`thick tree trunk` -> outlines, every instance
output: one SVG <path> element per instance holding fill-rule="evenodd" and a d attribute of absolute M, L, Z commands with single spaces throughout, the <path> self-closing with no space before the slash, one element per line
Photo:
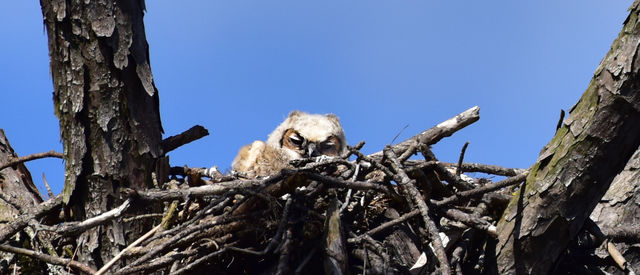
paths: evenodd
<path fill-rule="evenodd" d="M 55 111 L 59 119 L 65 159 L 65 186 L 63 192 L 64 202 L 70 206 L 72 220 L 82 220 L 100 214 L 120 204 L 122 200 L 117 192 L 120 187 L 146 189 L 152 184 L 151 175 L 157 168 L 163 153 L 160 145 L 162 132 L 158 104 L 158 96 L 152 77 L 143 23 L 144 1 L 116 1 L 42 0 L 41 5 L 48 36 L 54 88 Z M 77 240 L 79 260 L 95 267 L 101 266 L 131 240 L 136 238 L 149 225 L 141 224 L 122 224 L 114 222 L 90 230 L 82 234 Z"/>
<path fill-rule="evenodd" d="M 638 0 L 632 6 L 629 15 L 619 36 L 598 68 L 589 86 L 551 142 L 543 149 L 537 163 L 533 166 L 525 184 L 513 198 L 498 225 L 499 241 L 496 247 L 498 272 L 502 273 L 535 274 L 546 274 L 552 267 L 557 258 L 581 227 L 600 199 L 604 195 L 613 179 L 623 168 L 640 143 L 640 82 L 638 52 L 640 41 Z"/>
<path fill-rule="evenodd" d="M 39 192 L 33 182 L 30 174 L 23 162 L 0 170 L 0 211 L 0 224 L 5 224 L 14 220 L 18 215 L 27 211 L 43 201 Z M 0 274 L 9 274 L 15 267 L 8 264 L 14 264 L 19 265 L 18 270 L 38 270 L 39 262 L 34 259 L 18 259 L 17 254 L 2 252 L 0 255 L 0 260 L 7 264 L 0 265 Z M 3 130 L 0 128 L 0 164 L 7 163 L 18 157 L 11 146 Z M 25 230 L 25 231 L 12 237 L 8 242 L 20 247 L 24 248 L 27 244 L 34 243 L 35 235 L 33 230 Z M 7 230 L 6 226 L 0 230 L 1 231 Z M 24 233 L 29 231 L 29 235 Z"/>
<path fill-rule="evenodd" d="M 622 254 L 627 262 L 627 266 L 634 269 L 637 274 L 640 263 L 640 252 L 636 245 L 640 240 L 640 146 L 626 165 L 623 171 L 615 177 L 610 187 L 594 210 L 590 217 L 610 239 Z M 610 254 L 606 243 L 598 249 L 597 254 L 604 258 L 608 258 Z M 613 274 L 626 274 L 618 267 L 607 267 L 606 272 Z"/>
<path fill-rule="evenodd" d="M 0 170 L 0 195 L 14 202 L 16 206 L 27 207 L 35 206 L 43 201 L 42 197 L 32 180 L 31 174 L 22 162 L 17 164 Z M 0 163 L 7 163 L 14 159 L 19 157 L 14 151 L 5 135 L 4 130 L 0 128 Z M 15 209 L 15 206 L 9 205 L 4 199 L 0 199 L 0 221 L 5 222 L 12 220 L 14 216 L 18 214 L 20 209 Z"/>

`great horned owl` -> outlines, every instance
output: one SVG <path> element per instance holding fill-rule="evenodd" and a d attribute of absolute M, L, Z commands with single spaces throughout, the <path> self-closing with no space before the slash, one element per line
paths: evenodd
<path fill-rule="evenodd" d="M 265 176 L 274 174 L 285 168 L 291 167 L 289 163 L 292 160 L 317 156 L 340 156 L 346 149 L 346 141 L 343 129 L 337 116 L 330 114 L 323 115 L 317 114 L 310 114 L 299 111 L 293 111 L 269 136 L 266 142 L 254 141 L 252 144 L 242 147 L 231 165 L 234 171 L 245 173 L 248 177 Z"/>

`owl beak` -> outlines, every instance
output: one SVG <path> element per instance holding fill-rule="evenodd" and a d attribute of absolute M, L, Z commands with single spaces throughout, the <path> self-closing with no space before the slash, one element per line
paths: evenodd
<path fill-rule="evenodd" d="M 318 153 L 316 149 L 316 144 L 314 143 L 309 143 L 307 147 L 307 157 L 313 157 L 318 156 Z"/>

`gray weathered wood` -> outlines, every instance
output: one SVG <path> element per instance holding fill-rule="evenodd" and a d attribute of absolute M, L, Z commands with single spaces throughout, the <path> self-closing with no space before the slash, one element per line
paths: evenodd
<path fill-rule="evenodd" d="M 41 5 L 48 38 L 50 61 L 54 91 L 53 96 L 55 113 L 59 119 L 65 164 L 65 185 L 63 191 L 64 203 L 70 205 L 72 220 L 82 220 L 99 215 L 122 203 L 122 199 L 117 192 L 119 187 L 145 189 L 152 185 L 151 173 L 158 170 L 158 159 L 162 157 L 161 138 L 162 131 L 158 103 L 158 95 L 151 72 L 143 21 L 144 1 L 117 1 L 41 0 Z M 91 229 L 80 236 L 78 255 L 80 260 L 94 267 L 100 266 L 118 253 L 119 248 L 149 229 L 150 225 L 138 222 L 134 225 L 114 223 Z M 157 177 L 164 182 L 162 175 Z"/>
<path fill-rule="evenodd" d="M 640 235 L 640 146 L 635 152 L 631 159 L 627 163 L 623 171 L 616 176 L 608 190 L 602 198 L 590 216 L 591 218 L 601 229 L 616 245 L 628 263 L 628 267 L 633 268 L 634 272 L 638 273 L 640 265 L 640 254 L 633 244 L 633 241 L 637 243 Z M 597 252 L 598 256 L 608 257 L 606 246 L 601 246 Z M 617 268 L 605 267 L 609 273 L 615 273 L 621 271 Z M 626 243 L 630 240 L 632 243 Z"/>
<path fill-rule="evenodd" d="M 640 70 L 637 53 L 640 42 L 638 0 L 631 6 L 630 13 L 619 36 L 614 42 L 611 49 L 597 69 L 588 88 L 552 140 L 544 147 L 525 184 L 513 198 L 498 225 L 499 239 L 496 249 L 498 271 L 502 274 L 546 274 L 577 232 L 608 188 L 613 179 L 623 168 L 640 143 Z"/>

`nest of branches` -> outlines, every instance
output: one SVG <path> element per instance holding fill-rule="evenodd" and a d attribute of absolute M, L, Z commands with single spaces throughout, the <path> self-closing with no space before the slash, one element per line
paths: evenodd
<path fill-rule="evenodd" d="M 123 189 L 124 204 L 110 211 L 82 222 L 65 222 L 52 225 L 33 224 L 37 220 L 61 205 L 61 196 L 53 198 L 18 218 L 0 232 L 0 237 L 11 236 L 28 226 L 46 231 L 58 243 L 89 229 L 113 221 L 125 223 L 140 219 L 155 219 L 156 226 L 127 247 L 98 271 L 81 262 L 36 252 L 29 254 L 19 248 L 4 244 L 1 250 L 27 255 L 52 264 L 66 266 L 84 273 L 111 274 L 152 273 L 190 274 L 204 271 L 222 274 L 291 273 L 334 274 L 414 274 L 441 273 L 476 274 L 491 271 L 491 262 L 496 240 L 496 224 L 510 199 L 513 188 L 526 179 L 526 170 L 463 162 L 465 143 L 457 163 L 440 162 L 430 149 L 431 145 L 478 120 L 478 108 L 474 107 L 395 146 L 388 146 L 378 153 L 366 155 L 359 151 L 365 142 L 349 148 L 348 154 L 335 158 L 306 159 L 292 163 L 292 168 L 266 178 L 246 179 L 239 175 L 224 175 L 212 169 L 172 167 L 170 181 L 148 190 Z M 127 210 L 141 204 L 161 206 L 162 212 L 134 215 Z M 502 180 L 493 183 L 490 178 L 470 178 L 465 172 L 478 172 L 489 177 L 497 174 Z"/>

